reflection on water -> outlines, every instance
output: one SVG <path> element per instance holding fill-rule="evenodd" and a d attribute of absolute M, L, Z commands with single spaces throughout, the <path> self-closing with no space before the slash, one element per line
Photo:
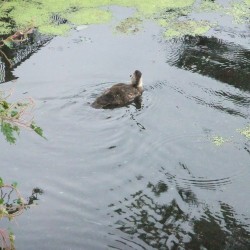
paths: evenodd
<path fill-rule="evenodd" d="M 38 197 L 43 194 L 43 190 L 37 187 L 33 189 L 31 195 L 25 200 L 22 196 L 17 188 L 15 183 L 11 185 L 5 184 L 4 184 L 2 179 L 0 177 L 0 221 L 4 218 L 8 218 L 10 222 L 11 220 L 20 215 L 26 210 L 37 203 L 36 202 L 40 199 Z M 0 249 L 15 249 L 14 243 L 15 239 L 13 232 L 9 232 L 5 229 L 4 228 L 0 228 Z"/>
<path fill-rule="evenodd" d="M 249 219 L 249 164 L 250 148 L 249 141 L 236 130 L 246 127 L 249 121 L 249 88 L 244 82 L 247 78 L 248 53 L 242 46 L 211 38 L 187 38 L 161 44 L 154 36 L 161 33 L 159 27 L 149 22 L 145 26 L 145 32 L 140 32 L 131 37 L 114 35 L 111 25 L 93 26 L 83 30 L 75 30 L 67 37 L 57 37 L 14 71 L 19 78 L 16 85 L 17 93 L 27 93 L 37 100 L 36 117 L 44 130 L 49 141 L 40 141 L 30 133 L 20 139 L 15 147 L 3 144 L 1 150 L 2 175 L 10 176 L 24 183 L 29 179 L 33 184 L 37 183 L 47 189 L 44 201 L 38 208 L 20 217 L 23 227 L 14 228 L 18 236 L 17 244 L 20 249 L 51 249 L 55 250 L 84 249 L 195 249 L 249 249 Z M 116 82 L 127 78 L 127 71 L 139 67 L 145 74 L 145 90 L 140 101 L 127 107 L 111 110 L 94 110 L 90 105 L 99 93 Z M 230 141 L 218 147 L 211 142 L 212 136 L 220 136 Z M 80 42 L 82 37 L 89 37 L 92 42 Z M 240 66 L 243 70 L 242 79 L 237 70 Z M 231 80 L 232 71 L 237 83 Z M 226 77 L 219 74 L 228 70 Z M 123 7 L 119 13 L 125 13 Z"/>
<path fill-rule="evenodd" d="M 195 100 L 199 104 L 213 108 L 235 116 L 240 116 L 244 118 L 249 118 L 249 112 L 243 113 L 235 108 L 237 106 L 243 106 L 248 110 L 250 106 L 250 101 L 249 97 L 250 87 L 249 83 L 250 75 L 249 69 L 250 67 L 250 51 L 242 46 L 232 43 L 224 41 L 215 37 L 194 37 L 186 36 L 185 38 L 173 40 L 167 43 L 168 49 L 167 61 L 172 65 L 193 72 L 210 77 L 224 83 L 226 83 L 234 87 L 239 90 L 233 90 L 233 92 L 220 90 L 212 90 L 213 86 L 202 87 L 202 90 L 208 93 L 212 96 L 217 96 L 220 101 L 218 102 L 212 102 L 203 98 L 203 96 L 197 96 L 189 95 L 189 97 Z M 226 105 L 227 101 L 234 105 Z M 177 91 L 181 91 L 178 88 Z"/>
<path fill-rule="evenodd" d="M 11 49 L 6 46 L 5 47 L 1 48 L 5 55 L 10 60 L 12 64 L 12 69 L 4 56 L 1 53 L 0 62 L 0 83 L 11 81 L 17 79 L 17 78 L 13 73 L 13 68 L 15 68 L 30 57 L 32 54 L 36 52 L 49 41 L 53 38 L 49 37 L 43 36 L 36 31 L 34 31 L 25 42 L 23 42 Z"/>
<path fill-rule="evenodd" d="M 176 44 L 172 44 L 173 48 L 176 46 L 174 53 L 168 58 L 168 62 L 173 65 L 181 68 L 207 76 L 228 84 L 245 91 L 250 91 L 249 81 L 250 77 L 249 67 L 250 69 L 250 51 L 239 45 L 233 43 L 229 43 L 215 37 L 194 37 L 186 36 L 184 39 L 175 40 Z M 233 96 L 229 98 L 235 98 L 239 101 L 238 96 Z M 249 105 L 249 100 L 243 100 L 248 102 Z"/>
<path fill-rule="evenodd" d="M 167 180 L 161 180 L 154 184 L 149 182 L 145 190 L 139 190 L 135 193 L 130 195 L 130 197 L 125 197 L 116 204 L 109 205 L 111 212 L 108 214 L 116 221 L 113 226 L 128 235 L 119 240 L 126 246 L 126 250 L 130 247 L 133 249 L 147 249 L 152 246 L 155 249 L 248 249 L 250 242 L 250 234 L 245 228 L 246 226 L 236 219 L 237 215 L 232 207 L 222 202 L 218 202 L 217 212 L 211 211 L 210 206 L 203 201 L 200 201 L 192 191 L 184 189 L 180 187 L 176 187 L 178 193 L 176 194 L 174 199 L 169 200 L 170 192 Z M 138 248 L 133 248 L 134 242 L 137 242 Z M 136 238 L 141 240 L 145 245 L 136 241 Z M 114 243 L 113 247 L 116 249 L 124 249 L 117 247 Z M 164 203 L 164 199 L 169 201 Z"/>

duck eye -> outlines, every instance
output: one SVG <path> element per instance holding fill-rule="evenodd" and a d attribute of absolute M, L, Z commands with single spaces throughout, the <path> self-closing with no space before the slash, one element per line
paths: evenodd
<path fill-rule="evenodd" d="M 129 76 L 132 77 L 132 75 Z"/>

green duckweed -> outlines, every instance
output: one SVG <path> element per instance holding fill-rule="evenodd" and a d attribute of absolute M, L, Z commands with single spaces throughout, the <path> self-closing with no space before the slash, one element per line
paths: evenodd
<path fill-rule="evenodd" d="M 139 31 L 143 21 L 138 18 L 134 17 L 130 17 L 123 20 L 117 25 L 115 29 L 117 33 L 131 34 L 135 33 Z"/>
<path fill-rule="evenodd" d="M 177 21 L 172 23 L 167 29 L 165 33 L 166 38 L 170 38 L 179 37 L 186 35 L 193 35 L 193 36 L 205 34 L 206 32 L 210 30 L 211 26 L 212 25 L 205 21 L 198 21 L 189 20 L 185 21 Z"/>
<path fill-rule="evenodd" d="M 117 27 L 119 32 L 132 33 L 137 30 L 140 25 L 139 21 L 150 18 L 154 20 L 163 27 L 165 28 L 165 38 L 177 37 L 188 34 L 191 35 L 201 35 L 207 32 L 213 25 L 204 20 L 198 21 L 193 21 L 180 19 L 180 17 L 185 17 L 194 11 L 220 11 L 234 17 L 237 22 L 248 22 L 250 17 L 248 5 L 250 5 L 250 0 L 242 0 L 242 2 L 233 3 L 225 12 L 218 3 L 203 0 L 197 8 L 194 4 L 196 0 L 149 0 L 145 1 L 139 0 L 57 0 L 11 0 L 0 3 L 0 34 L 10 34 L 16 30 L 25 29 L 30 26 L 34 26 L 38 28 L 40 32 L 53 35 L 59 35 L 67 33 L 73 25 L 108 23 L 112 18 L 112 13 L 108 10 L 108 6 L 115 5 L 123 7 L 130 7 L 135 9 L 134 16 L 122 21 Z M 68 24 L 58 25 L 51 19 L 54 15 L 67 20 Z M 11 19 L 12 26 L 8 23 Z M 7 16 L 8 22 L 5 22 Z"/>
<path fill-rule="evenodd" d="M 240 134 L 244 135 L 247 139 L 250 139 L 250 125 L 248 125 L 248 126 L 242 129 L 238 129 L 237 131 L 241 133 Z"/>
<path fill-rule="evenodd" d="M 225 142 L 229 141 L 220 136 L 215 136 L 213 137 L 212 138 L 212 143 L 216 145 L 217 146 L 222 146 Z"/>

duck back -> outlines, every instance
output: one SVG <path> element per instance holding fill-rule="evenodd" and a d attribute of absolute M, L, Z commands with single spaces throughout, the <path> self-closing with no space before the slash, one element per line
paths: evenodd
<path fill-rule="evenodd" d="M 121 107 L 131 103 L 136 98 L 142 94 L 142 90 L 143 89 L 134 87 L 134 86 L 122 83 L 118 83 L 107 90 L 100 96 L 98 97 L 92 105 L 92 107 L 97 108 L 112 108 Z"/>

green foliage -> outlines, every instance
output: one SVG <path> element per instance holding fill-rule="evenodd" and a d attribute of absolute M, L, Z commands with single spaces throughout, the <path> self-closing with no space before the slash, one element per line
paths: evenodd
<path fill-rule="evenodd" d="M 3 179 L 0 177 L 0 189 L 4 184 Z"/>
<path fill-rule="evenodd" d="M 21 100 L 21 101 L 15 103 L 11 103 L 7 102 L 6 97 L 4 97 L 2 92 L 0 92 L 0 124 L 1 132 L 4 136 L 5 138 L 10 144 L 14 144 L 16 141 L 17 136 L 20 134 L 20 127 L 22 127 L 33 130 L 36 133 L 40 136 L 44 138 L 42 128 L 36 125 L 32 118 L 30 118 L 31 114 L 30 114 L 34 106 L 34 103 L 32 99 Z"/>
<path fill-rule="evenodd" d="M 13 182 L 11 185 L 12 187 L 17 188 L 17 184 L 18 186 L 17 182 Z"/>
<path fill-rule="evenodd" d="M 42 128 L 37 126 L 35 123 L 36 122 L 32 122 L 30 126 L 31 129 L 40 136 L 44 138 L 45 139 L 47 138 L 45 137 L 44 137 Z"/>
<path fill-rule="evenodd" d="M 14 144 L 16 141 L 16 135 L 19 135 L 19 129 L 18 127 L 11 124 L 10 123 L 2 122 L 1 125 L 1 131 L 5 137 L 5 138 L 10 144 Z"/>
<path fill-rule="evenodd" d="M 17 189 L 17 184 L 18 183 L 14 182 L 10 185 L 6 184 L 3 184 L 3 180 L 0 176 L 0 220 L 4 218 L 8 218 L 6 219 L 12 220 L 17 216 L 21 214 L 22 214 L 23 210 L 25 210 L 35 203 L 38 199 L 38 195 L 41 195 L 44 191 L 39 188 L 35 188 L 32 190 L 32 194 L 26 199 L 23 198 L 20 193 Z M 0 228 L 0 249 L 5 249 L 13 250 L 15 249 L 14 240 L 15 242 L 15 237 L 12 231 L 10 230 L 8 231 L 4 229 Z"/>

